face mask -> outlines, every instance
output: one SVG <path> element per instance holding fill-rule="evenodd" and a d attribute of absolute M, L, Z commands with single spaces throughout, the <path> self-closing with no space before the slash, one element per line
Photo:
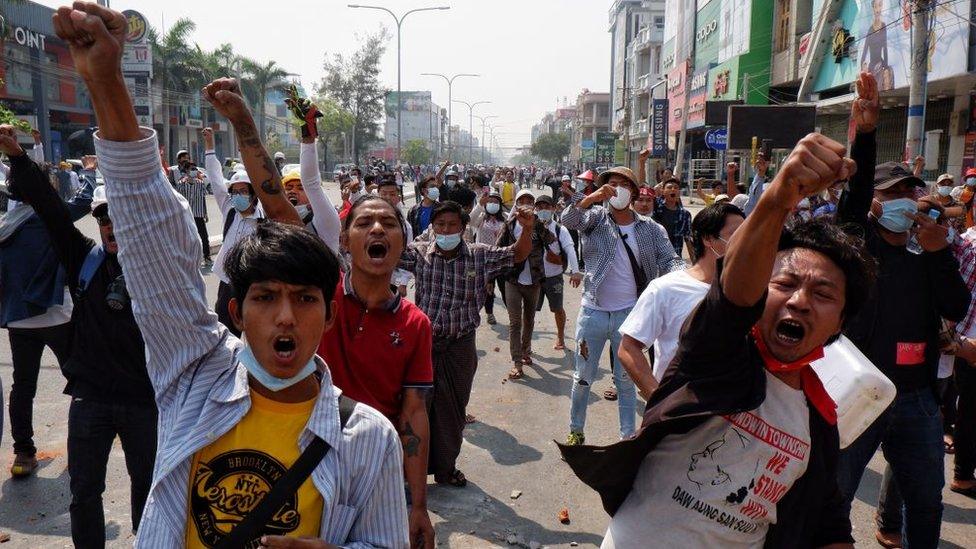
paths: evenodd
<path fill-rule="evenodd" d="M 624 210 L 630 205 L 631 191 L 625 187 L 616 187 L 616 195 L 608 200 L 609 204 L 615 209 L 620 210 Z"/>
<path fill-rule="evenodd" d="M 427 196 L 429 200 L 436 202 L 439 200 L 440 196 L 439 188 L 435 187 L 432 187 L 427 189 Z"/>
<path fill-rule="evenodd" d="M 313 357 L 296 375 L 289 378 L 279 378 L 272 375 L 263 368 L 254 356 L 249 345 L 245 343 L 245 347 L 238 353 L 238 359 L 245 367 L 250 375 L 256 379 L 263 386 L 272 391 L 277 392 L 287 388 L 301 381 L 313 373 L 316 369 L 316 365 Z"/>
<path fill-rule="evenodd" d="M 952 190 L 952 186 L 940 186 L 938 189 L 938 194 L 941 196 L 945 197 L 950 196 Z"/>
<path fill-rule="evenodd" d="M 349 199 L 350 203 L 353 204 L 360 198 L 366 194 L 361 190 L 350 194 Z"/>
<path fill-rule="evenodd" d="M 298 213 L 299 217 L 304 219 L 307 214 L 309 213 L 310 209 L 308 205 L 299 205 L 295 206 L 295 208 Z"/>
<path fill-rule="evenodd" d="M 457 181 L 452 179 L 450 179 L 446 181 L 446 184 L 448 188 L 452 188 L 456 185 Z"/>
<path fill-rule="evenodd" d="M 492 202 L 493 203 L 488 203 L 486 206 L 486 210 L 488 214 L 492 214 L 493 215 L 498 213 L 500 209 L 500 205 L 496 203 Z"/>
<path fill-rule="evenodd" d="M 232 205 L 237 211 L 242 212 L 248 209 L 251 204 L 251 199 L 249 195 L 236 194 L 231 197 L 231 201 Z"/>
<path fill-rule="evenodd" d="M 441 234 L 436 234 L 436 245 L 444 251 L 451 251 L 458 247 L 461 242 L 461 233 L 456 233 L 454 234 L 449 234 L 445 235 Z"/>
<path fill-rule="evenodd" d="M 544 223 L 547 223 L 551 221 L 554 213 L 550 210 L 539 210 L 537 213 L 538 219 Z"/>
<path fill-rule="evenodd" d="M 906 213 L 913 215 L 917 212 L 917 203 L 911 199 L 905 198 L 898 199 L 882 202 L 882 216 L 877 220 L 885 229 L 897 233 L 903 233 L 909 231 L 914 223 L 913 219 L 905 216 Z"/>
<path fill-rule="evenodd" d="M 578 179 L 575 182 L 575 188 L 577 192 L 583 192 L 586 187 L 586 181 Z"/>
<path fill-rule="evenodd" d="M 972 187 L 976 186 L 976 177 L 968 177 L 970 178 L 966 178 L 966 185 L 970 187 Z"/>

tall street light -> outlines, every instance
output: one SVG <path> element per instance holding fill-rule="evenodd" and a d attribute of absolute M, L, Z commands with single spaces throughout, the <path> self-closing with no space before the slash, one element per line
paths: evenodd
<path fill-rule="evenodd" d="M 484 116 L 474 116 L 481 121 L 482 125 L 482 132 L 481 147 L 482 151 L 481 158 L 481 163 L 484 164 L 485 160 L 485 139 L 486 121 L 493 118 L 498 118 L 498 115 L 488 115 Z"/>
<path fill-rule="evenodd" d="M 464 104 L 469 107 L 469 153 L 468 162 L 470 163 L 473 158 L 473 109 L 477 106 L 483 104 L 490 104 L 492 101 L 480 101 L 472 103 L 461 100 L 454 100 L 452 101 Z"/>
<path fill-rule="evenodd" d="M 379 6 L 368 5 L 348 4 L 349 8 L 371 9 L 384 11 L 390 14 L 395 20 L 397 24 L 397 132 L 396 160 L 399 164 L 401 151 L 401 130 L 402 108 L 401 77 L 401 28 L 403 20 L 412 13 L 424 11 L 445 10 L 451 9 L 449 6 L 443 6 L 413 9 L 406 12 L 401 16 L 398 17 L 394 12 L 387 8 Z"/>
<path fill-rule="evenodd" d="M 420 73 L 424 76 L 437 76 L 443 78 L 448 84 L 448 91 L 449 95 L 448 106 L 448 140 L 447 155 L 450 159 L 451 150 L 452 146 L 451 139 L 452 111 L 452 86 L 455 79 L 459 77 L 480 77 L 480 74 L 462 73 L 456 74 L 450 77 L 439 73 Z"/>

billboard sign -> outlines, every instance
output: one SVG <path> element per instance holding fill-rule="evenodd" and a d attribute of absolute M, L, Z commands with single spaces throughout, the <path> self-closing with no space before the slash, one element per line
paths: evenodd
<path fill-rule="evenodd" d="M 668 115 L 668 99 L 653 99 L 651 109 L 651 123 L 648 141 L 648 147 L 653 157 L 665 157 L 667 153 Z"/>
<path fill-rule="evenodd" d="M 776 149 L 792 149 L 805 135 L 815 131 L 816 107 L 812 105 L 734 105 L 729 107 L 727 147 L 733 150 L 751 150 L 754 136 L 760 140 L 767 139 L 772 141 L 772 147 Z M 769 122 L 775 120 L 774 125 Z"/>
<path fill-rule="evenodd" d="M 614 162 L 615 145 L 618 135 L 614 132 L 597 132 L 595 159 L 596 163 L 607 164 Z"/>
<path fill-rule="evenodd" d="M 724 151 L 727 147 L 727 140 L 728 134 L 726 128 L 718 128 L 707 131 L 705 137 L 706 146 L 711 149 L 719 151 Z"/>

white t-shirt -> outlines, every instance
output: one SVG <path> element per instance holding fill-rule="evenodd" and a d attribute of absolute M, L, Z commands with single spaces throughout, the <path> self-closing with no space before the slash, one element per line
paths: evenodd
<path fill-rule="evenodd" d="M 62 304 L 50 306 L 45 312 L 39 315 L 8 323 L 7 328 L 13 328 L 26 329 L 45 328 L 57 326 L 70 322 L 73 309 L 73 301 L 69 290 L 65 286 Z"/>
<path fill-rule="evenodd" d="M 762 547 L 770 524 L 776 524 L 776 505 L 805 471 L 809 461 L 810 445 L 809 412 L 803 390 L 794 390 L 767 371 L 766 398 L 758 409 L 723 417 L 714 417 L 687 433 L 668 435 L 644 458 L 629 496 L 611 520 L 602 548 L 626 548 L 643 546 L 651 539 L 656 547 Z"/>
<path fill-rule="evenodd" d="M 626 250 L 623 246 L 629 245 L 635 258 L 639 260 L 639 252 L 636 247 L 635 222 L 627 225 L 620 225 L 619 227 L 628 244 L 624 244 L 623 239 L 616 239 L 617 248 L 614 258 L 605 277 L 596 291 L 596 304 L 584 296 L 582 304 L 588 308 L 603 311 L 617 311 L 632 307 L 637 301 L 637 288 L 632 267 Z"/>
<path fill-rule="evenodd" d="M 681 329 L 687 317 L 702 300 L 710 289 L 709 285 L 694 278 L 684 270 L 672 272 L 651 281 L 618 331 L 639 341 L 646 347 L 654 346 L 655 356 L 653 375 L 659 381 L 676 353 Z"/>

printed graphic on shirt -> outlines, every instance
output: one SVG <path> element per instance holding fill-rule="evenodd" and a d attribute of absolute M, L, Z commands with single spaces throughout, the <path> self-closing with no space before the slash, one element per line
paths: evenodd
<path fill-rule="evenodd" d="M 262 451 L 246 450 L 235 450 L 218 455 L 208 462 L 201 462 L 191 483 L 190 510 L 201 542 L 208 547 L 216 547 L 242 519 L 255 508 L 287 470 L 278 460 Z M 301 524 L 301 517 L 298 511 L 297 495 L 292 494 L 272 516 L 262 535 L 286 535 L 295 530 Z M 258 537 L 245 547 L 258 547 Z"/>
<path fill-rule="evenodd" d="M 903 366 L 909 366 L 921 364 L 925 361 L 925 355 L 926 342 L 898 342 L 896 350 L 896 365 Z"/>

